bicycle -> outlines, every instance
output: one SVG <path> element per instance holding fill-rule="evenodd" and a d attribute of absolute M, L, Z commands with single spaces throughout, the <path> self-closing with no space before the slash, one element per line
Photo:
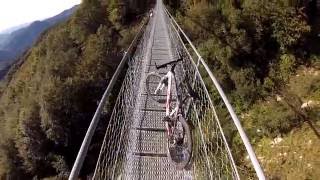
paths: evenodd
<path fill-rule="evenodd" d="M 192 141 L 190 128 L 185 118 L 183 110 L 183 106 L 187 100 L 193 97 L 189 95 L 182 100 L 182 95 L 177 85 L 177 80 L 175 74 L 175 69 L 178 62 L 182 61 L 182 57 L 178 59 L 158 66 L 154 63 L 157 70 L 171 66 L 170 70 L 162 78 L 159 73 L 153 72 L 149 73 L 146 78 L 146 87 L 148 95 L 154 102 L 161 106 L 165 104 L 166 114 L 163 120 L 165 122 L 167 135 L 167 155 L 172 163 L 179 169 L 184 169 L 188 164 L 191 158 L 192 154 Z M 173 81 L 174 79 L 176 94 L 176 102 L 172 98 L 172 91 Z"/>

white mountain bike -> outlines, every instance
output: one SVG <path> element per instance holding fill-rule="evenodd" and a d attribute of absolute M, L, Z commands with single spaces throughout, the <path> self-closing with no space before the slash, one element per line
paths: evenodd
<path fill-rule="evenodd" d="M 181 57 L 180 59 L 169 62 L 158 66 L 155 64 L 157 70 L 171 66 L 170 70 L 164 76 L 160 76 L 158 73 L 154 72 L 149 73 L 146 78 L 146 86 L 147 92 L 149 97 L 160 106 L 165 106 L 166 115 L 163 120 L 165 122 L 167 135 L 167 155 L 172 163 L 179 169 L 185 168 L 188 164 L 191 158 L 192 154 L 192 143 L 191 132 L 184 113 L 183 108 L 187 101 L 193 98 L 190 94 L 182 100 L 182 94 L 179 90 L 175 73 L 175 68 L 178 62 L 182 61 Z M 172 90 L 174 85 L 175 93 Z"/>

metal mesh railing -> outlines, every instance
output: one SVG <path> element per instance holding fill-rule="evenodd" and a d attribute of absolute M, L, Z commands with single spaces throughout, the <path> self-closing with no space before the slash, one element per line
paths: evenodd
<path fill-rule="evenodd" d="M 187 120 L 190 120 L 193 128 L 192 130 L 193 146 L 193 173 L 195 179 L 240 179 L 236 167 L 223 131 L 221 127 L 221 116 L 218 116 L 216 110 L 206 86 L 199 71 L 200 62 L 197 58 L 195 61 L 181 40 L 177 31 L 172 24 L 169 16 L 165 16 L 169 32 L 173 50 L 173 52 L 179 52 L 183 58 L 182 69 L 177 77 L 183 83 L 191 85 L 192 90 L 196 92 L 197 98 L 186 109 Z M 186 93 L 188 91 L 180 91 Z M 226 120 L 224 116 L 222 120 Z"/>
<path fill-rule="evenodd" d="M 193 89 L 198 95 L 199 100 L 191 104 L 187 114 L 194 127 L 193 132 L 193 150 L 194 154 L 193 157 L 194 175 L 196 179 L 240 179 L 239 173 L 233 157 L 231 149 L 229 145 L 232 141 L 232 134 L 240 134 L 243 143 L 249 155 L 252 165 L 256 172 L 259 179 L 265 179 L 263 173 L 250 144 L 241 126 L 239 121 L 219 84 L 204 61 L 188 38 L 167 10 L 164 8 L 167 16 L 165 18 L 169 31 L 172 47 L 176 50 L 173 52 L 179 52 L 182 56 L 184 60 L 183 65 L 183 74 L 180 74 L 179 77 L 191 84 Z"/>
<path fill-rule="evenodd" d="M 124 80 L 113 110 L 105 135 L 102 147 L 100 153 L 93 179 L 117 179 L 124 175 L 124 165 L 128 159 L 127 156 L 129 140 L 129 129 L 131 126 L 132 121 L 132 117 L 134 114 L 136 100 L 139 94 L 140 89 L 139 84 L 141 80 L 141 76 L 143 73 L 143 60 L 146 53 L 147 45 L 150 37 L 151 25 L 151 22 L 147 25 L 143 35 L 139 41 L 138 45 L 134 53 L 130 58 L 128 62 L 128 66 Z"/>

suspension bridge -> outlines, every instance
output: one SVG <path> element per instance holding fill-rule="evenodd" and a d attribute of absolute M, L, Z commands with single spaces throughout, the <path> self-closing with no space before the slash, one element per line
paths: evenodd
<path fill-rule="evenodd" d="M 112 78 L 102 98 L 86 134 L 70 175 L 69 179 L 77 179 L 86 156 L 91 140 L 109 96 L 120 74 L 125 74 L 124 79 L 107 126 L 105 135 L 92 179 L 224 179 L 240 179 L 240 171 L 233 156 L 228 135 L 224 127 L 233 126 L 241 138 L 251 163 L 259 179 L 265 179 L 263 172 L 245 133 L 238 119 L 218 82 L 192 43 L 165 7 L 161 0 L 158 0 L 152 17 L 142 25 L 140 30 L 128 49 Z M 186 113 L 187 119 L 192 126 L 193 155 L 189 165 L 183 170 L 179 170 L 169 162 L 166 152 L 166 142 L 165 125 L 162 120 L 165 115 L 165 109 L 151 101 L 146 91 L 145 79 L 147 74 L 156 70 L 155 63 L 162 64 L 179 58 L 177 51 L 184 61 L 178 65 L 176 74 L 178 82 L 187 81 L 199 95 L 199 100 L 189 103 L 184 110 Z M 221 102 L 213 101 L 213 94 L 218 95 Z M 160 74 L 164 74 L 168 69 L 157 70 Z"/>

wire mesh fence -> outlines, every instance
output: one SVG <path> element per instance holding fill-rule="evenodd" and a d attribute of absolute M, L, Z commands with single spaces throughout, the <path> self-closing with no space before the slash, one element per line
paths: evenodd
<path fill-rule="evenodd" d="M 120 90 L 107 128 L 94 175 L 93 179 L 117 179 L 122 177 L 124 169 L 124 165 L 128 159 L 126 153 L 128 150 L 129 139 L 129 129 L 131 126 L 132 121 L 131 120 L 134 113 L 135 105 L 139 92 L 139 84 L 141 80 L 142 68 L 143 59 L 145 54 L 147 42 L 149 41 L 151 28 L 151 23 L 148 23 L 144 31 L 143 35 L 139 38 L 138 45 L 134 52 L 130 55 L 130 59 L 129 59 L 125 77 Z"/>
<path fill-rule="evenodd" d="M 211 94 L 215 93 L 214 85 L 210 84 L 206 86 L 204 79 L 206 71 L 204 71 L 201 63 L 196 54 L 188 49 L 179 35 L 176 27 L 174 27 L 169 16 L 167 14 L 166 19 L 171 41 L 171 46 L 174 52 L 176 52 L 176 56 L 182 56 L 183 61 L 180 73 L 177 77 L 181 83 L 188 84 L 196 94 L 193 101 L 186 108 L 185 113 L 192 127 L 193 147 L 193 155 L 192 159 L 193 163 L 193 173 L 195 179 L 238 179 L 239 175 L 226 138 L 222 126 L 225 123 L 231 124 L 230 115 L 223 108 L 223 101 L 216 102 L 218 101 L 213 102 Z M 181 90 L 183 92 L 185 97 L 189 92 Z M 209 92 L 207 87 L 209 87 L 212 92 Z"/>

